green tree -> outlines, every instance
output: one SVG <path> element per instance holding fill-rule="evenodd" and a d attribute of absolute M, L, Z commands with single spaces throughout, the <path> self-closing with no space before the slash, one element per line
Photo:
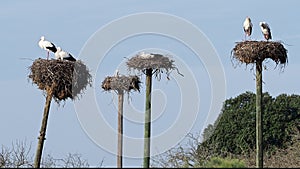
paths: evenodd
<path fill-rule="evenodd" d="M 213 134 L 214 130 L 214 125 L 210 124 L 204 129 L 204 130 L 202 134 L 202 138 L 204 142 L 206 140 Z"/>
<path fill-rule="evenodd" d="M 215 154 L 225 156 L 229 153 L 236 154 L 248 154 L 255 149 L 255 110 L 256 94 L 249 92 L 247 92 L 240 95 L 235 98 L 231 98 L 225 101 L 223 105 L 223 108 L 218 118 L 218 123 L 214 123 L 214 131 L 210 138 L 204 141 L 200 146 L 210 149 Z M 300 123 L 300 95 L 291 95 L 289 96 L 285 94 L 280 95 L 274 98 L 267 93 L 263 93 L 262 97 L 263 107 L 262 105 L 263 125 L 263 131 L 264 139 L 263 137 L 264 149 L 265 151 L 270 152 L 275 148 L 283 148 L 290 139 L 291 136 Z"/>

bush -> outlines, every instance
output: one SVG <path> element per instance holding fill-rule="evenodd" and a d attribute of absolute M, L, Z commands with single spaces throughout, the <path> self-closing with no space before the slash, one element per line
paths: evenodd
<path fill-rule="evenodd" d="M 225 159 L 217 157 L 212 157 L 208 162 L 203 165 L 205 166 L 200 166 L 198 167 L 211 168 L 244 168 L 246 167 L 244 162 L 240 160 L 236 159 L 227 159 L 227 158 Z"/>

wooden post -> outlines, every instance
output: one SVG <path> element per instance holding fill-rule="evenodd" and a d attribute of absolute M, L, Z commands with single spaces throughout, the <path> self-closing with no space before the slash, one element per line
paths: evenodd
<path fill-rule="evenodd" d="M 151 128 L 151 97 L 152 79 L 152 69 L 146 69 L 146 92 L 145 111 L 145 119 L 144 144 L 144 156 L 143 167 L 145 168 L 149 168 L 150 164 L 150 146 Z"/>
<path fill-rule="evenodd" d="M 263 122 L 262 115 L 262 61 L 257 61 L 256 64 L 256 167 L 259 168 L 263 168 L 263 125 L 262 120 Z"/>
<path fill-rule="evenodd" d="M 124 93 L 121 89 L 119 92 L 118 90 L 118 149 L 117 162 L 117 166 L 118 168 L 122 168 L 122 164 L 123 150 L 123 105 Z"/>
<path fill-rule="evenodd" d="M 38 138 L 38 143 L 36 153 L 34 165 L 35 168 L 40 168 L 40 166 L 42 155 L 43 148 L 46 132 L 48 118 L 49 114 L 50 106 L 53 94 L 52 91 L 54 90 L 50 89 L 47 89 L 47 94 L 46 101 L 44 109 L 43 120 L 42 118 L 42 123 L 40 131 L 40 136 Z"/>

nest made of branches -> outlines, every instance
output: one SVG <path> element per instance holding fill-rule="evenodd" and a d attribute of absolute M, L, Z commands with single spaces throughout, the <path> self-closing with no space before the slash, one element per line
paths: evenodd
<path fill-rule="evenodd" d="M 87 85 L 91 85 L 91 76 L 86 66 L 81 61 L 77 60 L 78 61 L 58 60 L 54 59 L 48 60 L 39 58 L 35 60 L 29 68 L 31 71 L 28 77 L 38 86 L 38 88 L 48 93 L 51 92 L 55 101 L 59 102 L 60 101 L 69 98 L 72 100 L 76 98 L 81 93 L 83 89 L 86 89 Z"/>
<path fill-rule="evenodd" d="M 127 76 L 123 75 L 117 76 L 107 76 L 102 83 L 101 87 L 106 91 L 114 90 L 118 92 L 124 92 L 124 91 L 128 93 L 132 90 L 139 91 L 140 93 L 140 84 L 141 82 L 138 76 L 134 75 Z"/>
<path fill-rule="evenodd" d="M 156 54 L 150 53 L 152 54 L 148 54 L 147 57 L 143 56 L 140 54 L 138 54 L 131 58 L 126 62 L 127 65 L 129 70 L 135 69 L 144 73 L 147 71 L 145 70 L 153 69 L 156 74 L 157 75 L 164 72 L 164 70 L 168 77 L 172 70 L 176 70 L 178 73 L 179 74 L 183 76 L 179 71 L 177 67 L 175 66 L 174 61 L 175 60 L 171 60 L 168 56 L 165 56 L 161 54 Z"/>
<path fill-rule="evenodd" d="M 251 63 L 255 63 L 259 61 L 263 61 L 268 58 L 272 59 L 276 64 L 281 64 L 285 65 L 287 62 L 287 51 L 284 47 L 280 42 L 268 41 L 245 41 L 241 42 L 238 42 L 232 51 L 232 55 L 234 59 L 238 60 L 239 62 L 248 64 Z"/>

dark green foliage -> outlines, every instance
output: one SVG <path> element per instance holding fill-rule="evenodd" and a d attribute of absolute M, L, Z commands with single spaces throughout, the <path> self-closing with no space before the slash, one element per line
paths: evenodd
<path fill-rule="evenodd" d="M 209 150 L 211 154 L 225 156 L 229 154 L 248 154 L 255 149 L 255 94 L 250 92 L 246 92 L 234 98 L 229 99 L 225 101 L 221 113 L 213 127 L 214 131 L 210 138 L 206 139 L 199 147 L 199 151 L 203 151 L 204 149 Z M 271 97 L 268 93 L 264 93 L 262 101 L 263 125 L 263 139 L 264 151 L 270 153 L 275 148 L 284 148 L 287 144 L 295 131 L 299 131 L 300 119 L 300 95 L 293 95 L 289 96 L 285 94 L 280 95 L 275 98 Z"/>

